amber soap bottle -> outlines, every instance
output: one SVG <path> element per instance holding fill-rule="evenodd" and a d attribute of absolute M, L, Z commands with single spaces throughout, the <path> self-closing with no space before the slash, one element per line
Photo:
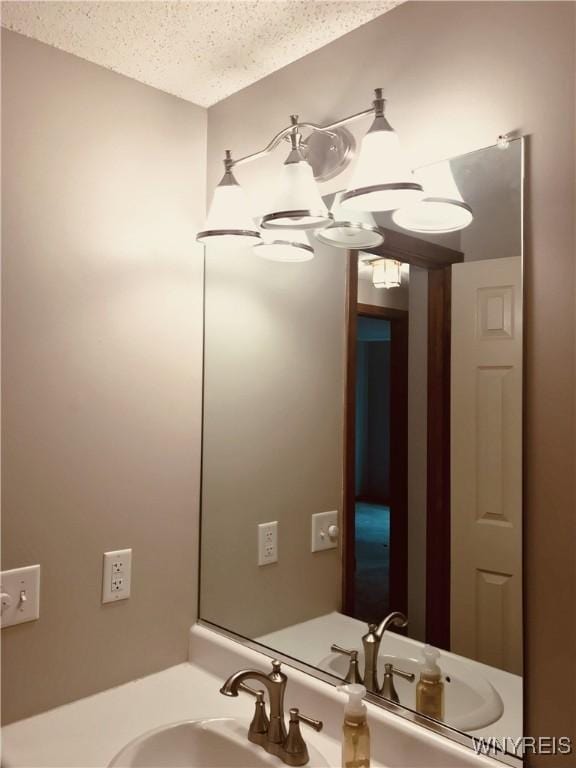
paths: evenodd
<path fill-rule="evenodd" d="M 430 646 L 425 646 L 423 652 L 424 660 L 419 680 L 416 691 L 416 710 L 420 713 L 438 720 L 444 720 L 444 684 L 441 678 L 441 670 L 437 663 L 440 655 L 438 650 Z"/>
<path fill-rule="evenodd" d="M 343 724 L 342 757 L 341 768 L 370 768 L 370 734 L 367 719 L 367 710 L 362 700 L 366 694 L 366 689 L 363 685 L 353 684 L 339 686 L 338 690 L 348 695 L 348 701 L 345 707 Z"/>

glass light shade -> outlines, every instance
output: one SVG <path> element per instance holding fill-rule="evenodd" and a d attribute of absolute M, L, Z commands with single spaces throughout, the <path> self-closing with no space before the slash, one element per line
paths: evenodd
<path fill-rule="evenodd" d="M 348 187 L 342 197 L 342 207 L 356 210 L 375 211 L 393 210 L 422 199 L 422 185 L 417 182 L 407 164 L 397 135 L 383 118 L 376 118 L 375 123 L 362 140 L 359 156 Z M 378 128 L 378 121 L 383 121 L 387 128 Z"/>
<path fill-rule="evenodd" d="M 373 269 L 372 281 L 375 287 L 388 289 L 401 286 L 401 262 L 395 260 L 385 259 L 380 259 L 372 263 Z"/>
<path fill-rule="evenodd" d="M 310 165 L 303 158 L 295 162 L 288 162 L 283 165 L 279 181 L 279 187 L 270 211 L 263 216 L 261 224 L 263 228 L 270 229 L 278 228 L 303 229 L 309 229 L 321 226 L 331 220 L 331 216 L 321 196 Z"/>
<path fill-rule="evenodd" d="M 336 195 L 331 211 L 334 221 L 323 228 L 316 231 L 315 236 L 320 242 L 334 247 L 348 249 L 374 248 L 384 243 L 384 235 L 378 227 L 371 213 L 367 211 L 358 211 L 344 208 L 341 203 L 342 192 Z"/>
<path fill-rule="evenodd" d="M 311 260 L 314 256 L 314 251 L 307 239 L 305 232 L 301 230 L 285 230 L 273 232 L 264 230 L 262 241 L 254 246 L 254 252 L 259 256 L 269 260 L 283 262 L 301 262 Z"/>
<path fill-rule="evenodd" d="M 236 244 L 244 242 L 252 244 L 262 236 L 251 215 L 248 199 L 243 189 L 236 181 L 232 173 L 228 170 L 215 190 L 205 225 L 202 231 L 197 234 L 196 240 L 205 244 L 216 240 L 221 244 Z"/>
<path fill-rule="evenodd" d="M 417 203 L 395 211 L 392 215 L 393 221 L 399 226 L 408 230 L 423 233 L 444 233 L 456 231 L 465 228 L 473 221 L 473 213 L 471 207 L 464 201 L 455 181 L 449 161 L 443 161 L 418 170 L 417 175 L 424 187 L 425 197 Z"/>

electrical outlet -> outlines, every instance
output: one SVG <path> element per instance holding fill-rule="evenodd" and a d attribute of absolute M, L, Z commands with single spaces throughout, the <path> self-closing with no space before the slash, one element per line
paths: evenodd
<path fill-rule="evenodd" d="M 112 551 L 104 553 L 103 568 L 102 597 L 102 602 L 105 603 L 126 599 L 130 597 L 131 583 L 131 569 L 132 549 L 122 550 Z"/>
<path fill-rule="evenodd" d="M 278 562 L 278 521 L 263 523 L 258 525 L 258 565 L 263 566 Z"/>

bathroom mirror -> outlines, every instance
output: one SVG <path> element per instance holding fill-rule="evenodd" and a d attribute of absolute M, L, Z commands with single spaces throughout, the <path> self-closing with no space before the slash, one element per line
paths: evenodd
<path fill-rule="evenodd" d="M 406 628 L 391 626 L 380 640 L 373 699 L 397 703 L 409 718 L 435 717 L 447 732 L 469 736 L 522 736 L 522 373 L 523 323 L 522 290 L 523 139 L 514 139 L 430 166 L 423 173 L 448 170 L 473 220 L 465 228 L 439 234 L 414 230 L 430 228 L 430 221 L 375 214 L 385 242 L 362 253 L 323 245 L 309 233 L 315 258 L 295 264 L 259 259 L 253 249 L 208 247 L 205 254 L 205 345 L 200 616 L 203 621 L 294 660 L 335 684 L 350 674 L 355 651 L 361 676 L 367 663 L 362 637 L 392 611 L 400 611 L 409 619 Z M 417 706 L 416 690 L 426 643 L 439 649 L 444 711 L 434 713 Z"/>

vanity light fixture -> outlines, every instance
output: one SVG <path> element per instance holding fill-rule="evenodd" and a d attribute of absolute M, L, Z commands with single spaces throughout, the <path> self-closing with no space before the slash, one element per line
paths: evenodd
<path fill-rule="evenodd" d="M 323 201 L 310 164 L 304 157 L 300 147 L 301 133 L 296 129 L 289 134 L 291 150 L 283 166 L 280 176 L 277 193 L 270 211 L 263 216 L 261 223 L 262 228 L 267 229 L 297 228 L 304 229 L 309 229 L 324 225 L 331 219 L 331 215 Z M 297 126 L 299 118 L 295 115 L 291 115 L 291 125 Z"/>
<path fill-rule="evenodd" d="M 378 259 L 372 262 L 373 272 L 372 279 L 374 287 L 389 289 L 401 286 L 401 269 L 402 265 L 399 261 L 388 259 Z"/>
<path fill-rule="evenodd" d="M 215 190 L 204 229 L 197 234 L 196 240 L 205 244 L 217 237 L 218 243 L 253 243 L 262 237 L 252 218 L 246 194 L 233 175 L 231 153 L 227 149 L 224 161 L 225 173 Z"/>
<path fill-rule="evenodd" d="M 234 167 L 266 156 L 285 140 L 290 142 L 291 150 L 282 170 L 279 191 L 270 210 L 262 217 L 261 226 L 265 229 L 315 229 L 330 222 L 334 218 L 324 205 L 315 179 L 331 178 L 349 163 L 352 155 L 353 139 L 343 126 L 362 117 L 374 115 L 375 119 L 363 142 L 351 188 L 343 194 L 341 202 L 357 211 L 389 210 L 422 197 L 422 187 L 413 178 L 402 156 L 397 135 L 384 117 L 384 101 L 381 88 L 375 90 L 375 97 L 370 108 L 324 125 L 300 121 L 297 115 L 292 116 L 290 125 L 277 133 L 264 149 L 234 160 L 230 151 L 226 152 L 224 177 L 216 189 L 205 228 L 197 236 L 198 240 L 205 243 L 214 238 L 221 241 L 233 238 L 253 242 L 262 236 L 251 217 L 241 189 L 232 173 Z M 328 173 L 324 163 L 314 156 L 314 147 L 301 137 L 304 129 L 311 132 L 322 133 L 332 140 Z M 344 222 L 355 222 L 349 215 Z"/>
<path fill-rule="evenodd" d="M 423 199 L 413 204 L 394 211 L 392 218 L 395 224 L 407 230 L 427 234 L 437 234 L 458 231 L 468 226 L 473 220 L 473 213 L 471 207 L 464 201 L 456 183 L 448 160 L 439 163 L 435 163 L 417 170 L 416 174 L 422 184 L 426 194 Z"/>
<path fill-rule="evenodd" d="M 382 89 L 376 89 L 373 104 L 375 118 L 368 132 L 362 140 L 360 152 L 349 186 L 342 196 L 342 206 L 358 210 L 381 211 L 393 210 L 420 200 L 424 192 L 422 186 L 415 178 L 404 157 L 398 136 L 384 116 L 385 100 L 382 96 Z"/>
<path fill-rule="evenodd" d="M 264 230 L 262 233 L 262 240 L 254 246 L 254 252 L 259 256 L 269 260 L 281 262 L 302 262 L 311 260 L 314 256 L 314 252 L 313 248 L 309 243 L 305 232 L 301 230 L 289 230 L 285 228 L 281 231 Z"/>
<path fill-rule="evenodd" d="M 341 203 L 342 192 L 336 194 L 331 211 L 334 221 L 325 227 L 315 231 L 315 236 L 321 243 L 338 248 L 351 249 L 376 248 L 384 242 L 384 234 L 377 225 L 371 213 L 367 211 L 358 211 L 344 208 Z"/>

